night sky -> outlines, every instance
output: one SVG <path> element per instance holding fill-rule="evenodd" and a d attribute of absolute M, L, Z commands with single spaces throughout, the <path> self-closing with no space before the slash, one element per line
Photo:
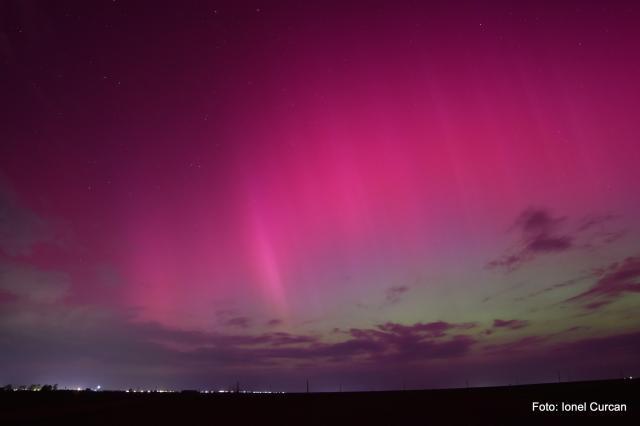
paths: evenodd
<path fill-rule="evenodd" d="M 308 377 L 313 390 L 367 390 L 495 385 L 640 375 L 640 4 L 631 2 L 443 2 L 399 1 L 130 2 L 120 1 L 4 1 L 0 3 L 0 384 L 57 383 L 62 387 L 104 387 L 226 388 L 239 381 L 245 388 L 302 391 Z"/>

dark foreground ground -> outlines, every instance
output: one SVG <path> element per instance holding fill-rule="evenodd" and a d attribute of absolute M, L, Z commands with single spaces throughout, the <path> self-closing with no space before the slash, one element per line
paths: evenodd
<path fill-rule="evenodd" d="M 640 380 L 618 380 L 612 381 L 565 383 L 488 388 L 415 391 L 299 394 L 201 394 L 195 393 L 147 394 L 116 392 L 0 392 L 0 425 L 34 424 L 137 425 L 243 424 L 260 425 L 268 424 L 323 425 L 364 425 L 499 424 L 527 423 L 531 424 L 640 424 Z M 627 412 L 590 412 L 588 406 L 591 401 L 601 403 L 627 404 Z M 532 413 L 532 401 L 558 403 L 558 412 Z M 561 402 L 587 402 L 587 412 L 560 412 Z"/>

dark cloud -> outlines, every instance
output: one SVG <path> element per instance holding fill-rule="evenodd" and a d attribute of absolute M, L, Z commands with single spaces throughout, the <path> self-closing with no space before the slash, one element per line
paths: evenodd
<path fill-rule="evenodd" d="M 0 291 L 11 295 L 20 300 L 27 300 L 36 303 L 53 303 L 62 299 L 66 296 L 70 286 L 70 279 L 67 274 L 58 271 L 48 270 L 43 270 L 27 264 L 21 264 L 13 262 L 0 262 Z"/>
<path fill-rule="evenodd" d="M 441 321 L 405 325 L 389 322 L 370 328 L 354 328 L 334 336 L 340 340 L 326 341 L 317 336 L 279 332 L 254 334 L 218 333 L 173 329 L 157 323 L 137 322 L 133 313 L 120 313 L 89 306 L 71 306 L 41 305 L 25 300 L 0 305 L 0 334 L 4 348 L 0 355 L 0 375 L 16 383 L 36 381 L 43 376 L 61 384 L 69 377 L 91 377 L 103 384 L 135 386 L 141 383 L 157 384 L 169 379 L 177 387 L 182 383 L 195 384 L 217 383 L 265 374 L 278 386 L 285 386 L 286 378 L 299 379 L 296 372 L 303 370 L 305 375 L 326 377 L 329 371 L 333 380 L 350 380 L 354 383 L 366 383 L 372 376 L 385 381 L 385 386 L 392 386 L 400 373 L 416 380 L 416 386 L 453 385 L 469 377 L 473 384 L 481 383 L 481 372 L 495 377 L 529 374 L 544 374 L 549 365 L 585 367 L 586 372 L 603 359 L 615 361 L 626 367 L 638 364 L 628 354 L 638 353 L 639 334 L 557 344 L 548 336 L 526 336 L 516 340 L 487 346 L 481 351 L 471 351 L 479 342 L 472 336 L 464 334 L 477 326 L 473 323 L 452 323 Z M 429 362 L 441 359 L 448 361 L 441 367 L 429 369 Z M 36 364 L 45 370 L 34 369 Z"/>
<path fill-rule="evenodd" d="M 137 367 L 146 368 L 176 362 L 179 358 L 178 353 L 156 341 L 169 338 L 194 343 L 199 343 L 195 332 L 184 333 L 168 330 L 158 325 L 138 324 L 129 320 L 124 315 L 95 307 L 83 306 L 36 305 L 24 301 L 3 305 L 0 311 L 0 333 L 3 337 L 3 350 L 1 354 L 3 364 L 15 367 L 24 366 L 28 372 L 32 365 L 44 363 L 51 368 L 66 364 L 70 369 L 80 360 L 85 360 L 89 363 L 110 363 L 115 367 Z"/>
<path fill-rule="evenodd" d="M 529 208 L 522 212 L 516 220 L 514 226 L 527 235 L 531 236 L 548 235 L 554 232 L 555 230 L 566 218 L 562 217 L 558 218 L 554 218 L 547 210 L 536 208 Z"/>
<path fill-rule="evenodd" d="M 554 217 L 548 210 L 540 208 L 528 208 L 519 215 L 510 231 L 519 234 L 519 240 L 515 247 L 499 258 L 490 261 L 485 265 L 489 269 L 501 269 L 507 271 L 512 271 L 542 255 L 560 253 L 579 248 L 593 248 L 612 243 L 621 237 L 625 232 L 610 232 L 605 229 L 605 224 L 613 219 L 613 215 L 597 216 L 584 219 L 574 231 L 568 230 L 566 217 Z"/>
<path fill-rule="evenodd" d="M 284 333 L 271 333 L 254 336 L 217 336 L 214 345 L 197 350 L 197 356 L 201 358 L 209 356 L 213 359 L 221 360 L 221 356 L 228 362 L 238 363 L 251 358 L 258 362 L 269 365 L 285 360 L 303 362 L 343 362 L 374 363 L 388 361 L 422 361 L 439 358 L 456 357 L 464 355 L 476 341 L 473 337 L 462 335 L 448 336 L 447 332 L 454 330 L 466 330 L 476 326 L 471 323 L 454 324 L 443 322 L 404 324 L 386 323 L 370 329 L 350 329 L 347 333 L 348 339 L 339 342 L 326 343 L 313 336 L 295 335 Z M 226 353 L 232 351 L 234 356 L 221 355 L 221 350 Z"/>
<path fill-rule="evenodd" d="M 568 333 L 574 332 L 581 331 L 589 330 L 591 328 L 587 326 L 573 326 L 565 330 L 564 331 Z"/>
<path fill-rule="evenodd" d="M 575 278 L 573 278 L 563 281 L 528 294 L 514 299 L 516 301 L 522 301 L 546 293 L 562 288 L 573 286 L 585 280 L 593 278 L 593 273 L 588 273 Z"/>
<path fill-rule="evenodd" d="M 377 326 L 380 330 L 404 336 L 409 335 L 424 335 L 428 337 L 443 337 L 448 331 L 455 330 L 465 330 L 476 327 L 476 323 L 450 323 L 442 321 L 435 321 L 437 322 L 423 323 L 416 323 L 409 326 L 388 322 Z"/>
<path fill-rule="evenodd" d="M 24 367 L 25 374 L 34 374 L 31 366 L 43 364 L 76 376 L 76 364 L 97 365 L 93 374 L 100 374 L 104 366 L 131 374 L 130 381 L 141 375 L 151 377 L 180 369 L 192 371 L 243 367 L 250 363 L 268 365 L 275 361 L 278 354 L 289 350 L 293 356 L 297 347 L 317 345 L 317 337 L 284 333 L 246 334 L 218 333 L 174 329 L 157 323 L 135 321 L 135 315 L 112 311 L 92 306 L 77 306 L 37 305 L 24 301 L 0 305 L 0 333 L 3 349 L 0 353 L 1 366 Z M 0 366 L 0 375 L 6 376 L 7 371 Z"/>
<path fill-rule="evenodd" d="M 560 332 L 547 335 L 535 335 L 525 336 L 509 342 L 488 345 L 483 348 L 486 352 L 494 355 L 515 356 L 525 356 L 535 358 L 541 361 L 553 357 L 559 361 L 562 359 L 577 363 L 589 358 L 599 362 L 603 359 L 614 361 L 623 358 L 634 358 L 636 353 L 640 353 L 640 332 L 635 331 L 627 334 L 593 337 L 588 337 L 577 340 L 566 341 L 565 339 L 555 339 L 569 333 L 587 330 L 589 327 L 575 326 Z M 535 360 L 530 362 L 535 365 Z"/>
<path fill-rule="evenodd" d="M 483 349 L 486 351 L 502 354 L 510 354 L 516 352 L 526 351 L 537 348 L 541 345 L 548 341 L 548 337 L 532 335 L 533 336 L 525 336 L 514 341 L 510 341 L 506 343 L 486 345 Z"/>
<path fill-rule="evenodd" d="M 579 224 L 576 231 L 580 232 L 589 230 L 593 228 L 603 228 L 603 226 L 614 219 L 615 219 L 615 216 L 610 214 L 605 214 L 607 215 L 590 216 L 583 219 Z"/>
<path fill-rule="evenodd" d="M 271 319 L 267 321 L 266 325 L 270 327 L 276 327 L 282 324 L 283 323 L 282 320 L 275 318 L 276 319 Z"/>
<path fill-rule="evenodd" d="M 576 341 L 558 344 L 552 349 L 554 352 L 568 354 L 572 356 L 587 356 L 607 360 L 614 363 L 617 359 L 629 356 L 637 356 L 640 352 L 640 332 L 632 332 L 630 333 L 599 337 L 591 337 Z"/>
<path fill-rule="evenodd" d="M 236 316 L 238 315 L 237 311 L 233 309 L 225 308 L 227 309 L 220 309 L 216 310 L 215 314 L 218 319 L 223 321 L 231 317 Z"/>
<path fill-rule="evenodd" d="M 436 359 L 457 358 L 467 354 L 476 341 L 473 337 L 456 334 L 474 326 L 468 323 L 456 324 L 440 322 L 405 325 L 386 323 L 370 329 L 351 329 L 344 340 L 333 342 L 325 342 L 315 336 L 280 332 L 255 334 L 210 333 L 173 329 L 156 323 L 138 322 L 133 317 L 93 307 L 61 307 L 49 305 L 43 309 L 27 303 L 15 304 L 0 309 L 0 334 L 5 348 L 0 355 L 3 365 L 31 374 L 30 366 L 46 360 L 46 365 L 76 376 L 78 362 L 82 360 L 83 365 L 96 365 L 95 374 L 99 374 L 104 366 L 129 374 L 129 381 L 138 380 L 141 376 L 152 377 L 179 369 L 187 372 L 242 371 L 260 367 L 268 369 L 305 364 L 365 366 L 377 366 L 381 368 L 396 362 L 420 362 Z M 4 368 L 0 366 L 0 374 L 7 376 Z"/>
<path fill-rule="evenodd" d="M 616 300 L 626 293 L 640 293 L 640 257 L 629 257 L 620 262 L 615 262 L 605 268 L 595 270 L 594 274 L 599 277 L 596 283 L 588 290 L 566 300 L 565 302 L 579 303 L 583 303 L 586 309 L 593 310 L 603 307 Z"/>
<path fill-rule="evenodd" d="M 618 240 L 624 236 L 627 231 L 621 230 L 617 230 L 613 231 L 609 229 L 609 223 L 618 218 L 614 215 L 609 214 L 605 215 L 585 217 L 579 225 L 576 232 L 579 233 L 588 233 L 586 240 L 583 247 L 592 249 L 604 245 L 610 244 Z"/>
<path fill-rule="evenodd" d="M 225 320 L 224 324 L 227 326 L 241 328 L 247 328 L 251 325 L 251 321 L 248 317 L 240 316 L 236 316 L 238 317 L 233 317 L 226 320 Z"/>
<path fill-rule="evenodd" d="M 504 269 L 508 271 L 514 270 L 522 263 L 524 259 L 519 255 L 513 254 L 511 255 L 507 255 L 489 262 L 486 265 L 488 269 Z"/>
<path fill-rule="evenodd" d="M 571 248 L 573 243 L 571 238 L 566 236 L 557 237 L 543 236 L 539 236 L 530 241 L 526 248 L 529 251 L 533 253 L 542 252 L 558 252 L 567 250 Z"/>
<path fill-rule="evenodd" d="M 562 217 L 558 218 L 553 217 L 548 211 L 543 209 L 529 208 L 519 215 L 510 231 L 517 232 L 520 236 L 520 241 L 516 250 L 488 263 L 487 267 L 491 269 L 499 268 L 504 269 L 509 271 L 517 269 L 522 264 L 531 260 L 541 254 L 566 251 L 573 247 L 573 238 L 567 235 L 559 234 L 558 229 L 566 219 Z"/>
<path fill-rule="evenodd" d="M 607 305 L 611 303 L 611 301 L 609 300 L 598 300 L 600 301 L 596 301 L 586 304 L 584 307 L 588 310 L 596 310 Z"/>
<path fill-rule="evenodd" d="M 482 302 L 485 303 L 495 298 L 509 293 L 522 287 L 527 285 L 527 281 L 522 281 L 503 289 L 502 289 L 492 294 L 487 296 L 482 299 Z"/>
<path fill-rule="evenodd" d="M 525 320 L 521 320 L 515 319 L 507 320 L 495 319 L 493 323 L 493 328 L 500 328 L 505 329 L 503 328 L 514 330 L 523 328 L 529 325 L 529 322 Z"/>
<path fill-rule="evenodd" d="M 352 329 L 348 331 L 351 337 L 362 344 L 366 342 L 379 350 L 368 354 L 370 359 L 380 361 L 385 360 L 392 361 L 418 361 L 438 358 L 455 357 L 465 354 L 475 342 L 475 338 L 465 335 L 449 335 L 449 332 L 467 330 L 475 327 L 475 323 L 450 323 L 442 321 L 427 323 L 416 323 L 412 325 L 404 325 L 390 322 L 382 324 L 372 329 Z"/>
<path fill-rule="evenodd" d="M 385 300 L 387 304 L 394 304 L 400 301 L 403 295 L 407 293 L 411 289 L 407 286 L 393 286 L 388 289 L 385 293 Z"/>
<path fill-rule="evenodd" d="M 478 380 L 490 380 L 490 384 L 500 384 L 533 382 L 556 381 L 559 376 L 564 380 L 585 380 L 618 378 L 622 372 L 637 372 L 640 365 L 637 354 L 640 353 L 640 332 L 634 331 L 629 333 L 596 337 L 588 337 L 577 339 L 555 341 L 547 336 L 526 336 L 516 340 L 485 347 L 485 357 L 479 357 L 464 366 L 457 366 L 459 370 L 465 369 L 473 378 L 479 371 L 484 373 L 471 382 L 476 384 Z"/>
<path fill-rule="evenodd" d="M 34 212 L 20 204 L 13 193 L 4 185 L 0 181 L 0 251 L 10 256 L 26 256 L 31 254 L 33 246 L 43 243 L 53 243 L 55 240 L 55 236 L 48 223 Z"/>

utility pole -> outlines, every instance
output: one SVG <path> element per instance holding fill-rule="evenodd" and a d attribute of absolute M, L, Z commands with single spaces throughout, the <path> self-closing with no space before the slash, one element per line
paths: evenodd
<path fill-rule="evenodd" d="M 306 393 L 309 393 L 309 381 L 307 378 L 306 383 Z"/>

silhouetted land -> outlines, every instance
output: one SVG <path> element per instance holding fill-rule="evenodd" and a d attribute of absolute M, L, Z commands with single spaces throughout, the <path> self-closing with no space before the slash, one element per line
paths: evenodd
<path fill-rule="evenodd" d="M 335 425 L 339 424 L 362 425 L 378 424 L 391 425 L 464 424 L 510 424 L 510 420 L 532 424 L 639 424 L 638 403 L 640 399 L 640 380 L 616 380 L 503 387 L 414 391 L 277 394 L 219 394 L 175 393 L 171 394 L 108 392 L 0 392 L 0 424 L 12 425 L 25 424 L 52 424 L 119 425 L 126 424 L 145 425 L 232 424 L 236 425 L 253 424 Z M 532 401 L 556 403 L 572 403 L 590 402 L 627 404 L 627 411 L 620 413 L 577 412 L 531 413 Z"/>

